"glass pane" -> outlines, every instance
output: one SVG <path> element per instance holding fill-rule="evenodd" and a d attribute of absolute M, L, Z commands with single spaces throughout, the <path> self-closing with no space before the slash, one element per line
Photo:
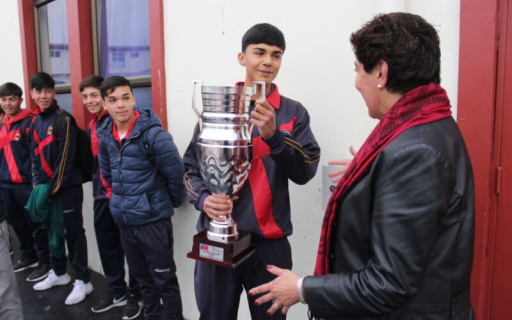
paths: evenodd
<path fill-rule="evenodd" d="M 54 78 L 56 85 L 70 84 L 70 72 L 69 57 L 68 36 L 66 6 L 66 0 L 56 0 L 38 9 L 39 29 L 39 34 L 42 71 L 46 72 Z"/>
<path fill-rule="evenodd" d="M 72 105 L 72 98 L 71 93 L 60 93 L 56 95 L 55 99 L 60 107 L 68 112 L 68 113 L 73 114 Z"/>
<path fill-rule="evenodd" d="M 149 0 L 96 0 L 98 32 L 99 64 L 100 75 L 106 78 L 113 75 L 122 75 L 128 78 L 133 77 L 151 76 L 150 50 L 149 27 Z"/>
<path fill-rule="evenodd" d="M 152 94 L 151 87 L 137 87 L 133 88 L 133 93 L 136 100 L 136 107 L 143 109 L 151 109 L 152 107 Z"/>

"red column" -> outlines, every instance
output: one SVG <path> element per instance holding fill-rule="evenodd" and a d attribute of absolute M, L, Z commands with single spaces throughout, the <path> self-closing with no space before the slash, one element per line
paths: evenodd
<path fill-rule="evenodd" d="M 69 48 L 71 83 L 72 104 L 73 114 L 78 125 L 84 129 L 90 120 L 89 113 L 83 105 L 81 94 L 78 87 L 83 78 L 89 75 L 93 74 L 93 62 L 91 12 L 91 2 L 80 0 L 66 0 L 69 41 Z"/>
<path fill-rule="evenodd" d="M 476 221 L 474 259 L 472 279 L 472 301 L 478 319 L 486 319 L 483 314 L 488 314 L 488 304 L 490 297 L 487 285 L 488 266 L 489 225 L 491 212 L 496 206 L 496 201 L 492 199 L 492 163 L 495 105 L 498 32 L 498 0 L 481 1 L 477 0 L 461 0 L 460 31 L 459 79 L 457 120 L 468 148 L 473 167 L 475 179 Z"/>
<path fill-rule="evenodd" d="M 162 122 L 163 127 L 167 129 L 167 116 L 166 93 L 165 54 L 164 35 L 163 0 L 150 0 L 149 3 L 150 39 L 151 63 L 151 75 L 152 91 L 153 109 L 160 118 Z"/>
<path fill-rule="evenodd" d="M 24 75 L 25 101 L 27 108 L 32 109 L 35 107 L 35 102 L 31 99 L 29 94 L 30 88 L 29 80 L 32 75 L 38 72 L 37 63 L 36 38 L 34 14 L 34 7 L 31 0 L 18 0 L 18 8 L 20 24 L 21 37 L 22 53 L 23 73 Z"/>

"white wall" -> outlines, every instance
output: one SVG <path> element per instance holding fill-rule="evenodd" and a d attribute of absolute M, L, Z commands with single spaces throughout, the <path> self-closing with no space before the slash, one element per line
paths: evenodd
<path fill-rule="evenodd" d="M 21 35 L 18 12 L 18 4 L 17 0 L 3 0 L 2 3 L 0 13 L 0 30 L 3 30 L 2 39 L 0 43 L 0 85 L 6 82 L 13 82 L 23 88 L 24 82 L 22 60 Z"/>
<path fill-rule="evenodd" d="M 328 160 L 348 157 L 348 146 L 360 147 L 377 122 L 368 117 L 366 107 L 354 86 L 353 54 L 348 40 L 351 33 L 379 12 L 406 11 L 421 15 L 438 29 L 441 39 L 442 61 L 442 83 L 452 101 L 455 116 L 457 91 L 460 0 L 445 1 L 441 0 L 422 1 L 416 0 L 373 0 L 351 1 L 323 0 L 316 1 L 294 0 L 245 2 L 237 0 L 204 0 L 180 1 L 164 0 L 168 117 L 170 130 L 182 154 L 188 145 L 196 119 L 191 107 L 192 82 L 199 78 L 212 85 L 231 85 L 245 77 L 244 69 L 239 66 L 236 57 L 241 47 L 241 38 L 246 30 L 256 23 L 267 22 L 274 24 L 284 32 L 287 42 L 287 48 L 280 73 L 276 80 L 281 93 L 303 103 L 310 113 L 312 128 L 322 149 L 321 164 L 326 164 Z M 314 265 L 322 216 L 321 182 L 321 167 L 317 176 L 305 186 L 291 185 L 292 210 L 294 234 L 290 239 L 293 248 L 294 270 L 303 275 L 311 274 Z M 190 251 L 198 213 L 187 204 L 177 211 L 173 219 L 175 235 L 175 254 L 181 286 L 185 317 L 191 319 L 199 318 L 195 302 L 193 287 L 193 275 L 194 261 L 186 258 L 186 253 Z M 19 32 L 4 32 L 0 53 L 0 83 L 11 81 L 23 87 L 22 52 Z M 89 265 L 96 270 L 101 270 L 93 227 L 91 187 L 88 183 L 84 188 L 84 217 L 89 249 Z M 15 30 L 19 25 L 17 0 L 2 0 L 0 30 Z M 291 308 L 289 319 L 305 319 L 306 307 L 301 305 Z M 250 319 L 247 304 L 242 298 L 239 319 Z"/>
<path fill-rule="evenodd" d="M 436 0 L 432 1 L 403 0 L 391 1 L 373 0 L 357 1 L 314 1 L 301 0 L 277 1 L 265 0 L 250 2 L 235 0 L 197 0 L 193 1 L 164 1 L 168 111 L 169 126 L 180 151 L 184 152 L 190 140 L 196 119 L 191 107 L 193 80 L 201 79 L 211 85 L 232 85 L 237 81 L 243 81 L 245 77 L 244 69 L 238 65 L 237 56 L 241 49 L 241 39 L 245 31 L 256 23 L 269 22 L 281 29 L 285 35 L 287 46 L 279 76 L 275 81 L 283 95 L 302 102 L 311 115 L 311 126 L 322 149 L 321 164 L 326 164 L 328 160 L 348 157 L 349 145 L 359 148 L 377 122 L 369 118 L 363 100 L 354 87 L 355 74 L 353 62 L 354 58 L 349 41 L 350 34 L 375 15 L 382 12 L 405 11 L 422 15 L 428 21 L 437 27 L 440 34 L 442 50 L 442 83 L 454 104 L 456 104 L 458 67 L 459 1 Z M 294 234 L 290 239 L 293 248 L 294 270 L 303 275 L 312 274 L 315 260 L 323 211 L 321 207 L 321 167 L 317 176 L 305 186 L 291 185 L 292 215 Z M 176 212 L 174 220 L 176 258 L 184 303 L 185 316 L 194 319 L 198 318 L 193 289 L 193 275 L 194 261 L 184 258 L 191 247 L 198 212 L 188 204 Z M 289 319 L 306 319 L 306 307 L 301 305 L 291 308 Z M 242 298 L 239 319 L 250 319 L 246 298 Z"/>

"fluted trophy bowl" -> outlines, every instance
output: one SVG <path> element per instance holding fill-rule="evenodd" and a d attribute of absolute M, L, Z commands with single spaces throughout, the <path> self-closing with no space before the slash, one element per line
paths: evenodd
<path fill-rule="evenodd" d="M 265 93 L 265 82 L 254 82 L 253 87 L 244 87 L 202 86 L 202 81 L 195 81 L 194 86 L 193 107 L 199 120 L 200 132 L 198 136 L 196 147 L 197 158 L 202 178 L 205 184 L 212 194 L 220 194 L 232 196 L 239 191 L 247 179 L 252 157 L 252 145 L 251 141 L 252 127 L 249 121 L 249 113 L 250 99 L 257 91 L 259 85 L 263 97 Z M 211 221 L 207 233 L 208 239 L 220 242 L 228 242 L 238 239 L 238 228 L 231 216 L 227 216 L 224 221 Z M 200 103 L 203 110 L 200 114 L 197 108 Z"/>

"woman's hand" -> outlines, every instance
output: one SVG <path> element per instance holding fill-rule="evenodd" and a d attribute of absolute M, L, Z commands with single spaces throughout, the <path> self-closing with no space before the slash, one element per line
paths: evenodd
<path fill-rule="evenodd" d="M 335 177 L 337 177 L 332 180 L 334 183 L 338 183 L 341 180 L 342 176 L 347 170 L 349 166 L 352 161 L 351 159 L 345 159 L 341 160 L 337 160 L 329 161 L 328 164 L 331 165 L 341 165 L 344 167 L 327 175 L 331 178 Z M 357 153 L 357 152 L 351 145 L 349 149 L 351 154 L 355 157 Z"/>
<path fill-rule="evenodd" d="M 279 267 L 269 265 L 267 268 L 269 272 L 277 276 L 277 278 L 270 282 L 249 290 L 249 296 L 265 293 L 267 293 L 257 299 L 254 304 L 257 306 L 269 301 L 273 301 L 272 306 L 267 310 L 267 314 L 270 315 L 281 309 L 282 314 L 286 314 L 291 306 L 300 301 L 297 292 L 297 282 L 300 276 L 289 270 L 277 268 Z"/>

